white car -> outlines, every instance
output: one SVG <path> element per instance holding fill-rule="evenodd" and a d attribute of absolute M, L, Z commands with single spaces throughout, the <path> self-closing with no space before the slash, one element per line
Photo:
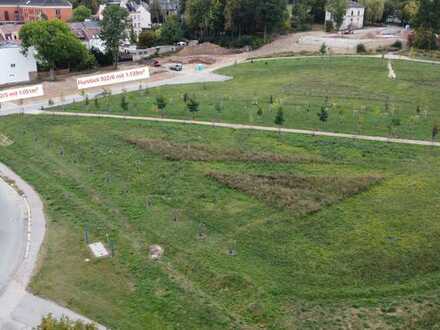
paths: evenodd
<path fill-rule="evenodd" d="M 186 42 L 182 41 L 178 42 L 177 41 L 177 46 L 182 47 L 186 46 L 188 44 Z"/>

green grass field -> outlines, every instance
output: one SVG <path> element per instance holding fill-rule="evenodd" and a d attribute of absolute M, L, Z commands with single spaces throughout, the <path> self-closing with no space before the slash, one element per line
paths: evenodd
<path fill-rule="evenodd" d="M 0 133 L 16 142 L 8 147 L 0 146 L 0 159 L 35 187 L 44 200 L 49 221 L 41 266 L 32 283 L 32 292 L 55 300 L 114 329 L 338 329 L 342 328 L 427 329 L 438 320 L 440 272 L 440 212 L 439 149 L 282 134 L 239 131 L 189 125 L 166 125 L 105 119 L 60 118 L 41 115 L 0 118 Z M 83 238 L 83 226 L 88 226 L 92 240 L 115 241 L 115 258 L 84 262 L 90 257 Z M 150 261 L 148 246 L 159 243 L 166 251 L 161 261 Z M 246 64 L 242 70 L 251 70 L 252 64 Z"/>
<path fill-rule="evenodd" d="M 160 87 L 141 92 L 128 93 L 125 97 L 128 101 L 127 110 L 121 109 L 121 95 L 101 98 L 97 105 L 91 100 L 87 106 L 82 102 L 65 109 L 69 111 L 116 113 L 151 116 L 161 116 L 155 104 L 155 97 L 159 95 L 166 97 L 168 104 L 162 114 L 167 117 L 190 119 L 191 115 L 186 108 L 184 101 L 184 94 L 196 98 L 200 103 L 200 110 L 195 119 L 204 120 L 274 126 L 275 113 L 279 103 L 283 107 L 286 119 L 284 127 L 330 131 L 431 140 L 434 124 L 440 125 L 440 111 L 437 106 L 440 102 L 440 65 L 394 61 L 393 66 L 397 76 L 396 80 L 388 79 L 387 62 L 380 59 L 362 58 L 308 58 L 306 59 L 285 59 L 267 62 L 263 61 L 238 65 L 223 69 L 218 72 L 235 78 L 226 82 Z M 323 105 L 329 109 L 329 117 L 327 122 L 321 122 L 317 115 Z"/>

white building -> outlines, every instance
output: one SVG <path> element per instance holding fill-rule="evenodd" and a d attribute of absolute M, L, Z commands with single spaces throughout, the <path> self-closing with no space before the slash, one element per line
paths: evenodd
<path fill-rule="evenodd" d="M 37 77 L 37 63 L 34 56 L 34 52 L 30 49 L 25 56 L 22 52 L 21 47 L 16 43 L 8 42 L 0 43 L 0 85 L 7 84 L 14 84 L 14 83 L 30 81 Z"/>
<path fill-rule="evenodd" d="M 100 4 L 97 14 L 99 20 L 103 20 L 103 11 L 107 5 L 118 5 L 123 8 L 127 9 L 129 16 L 132 28 L 136 35 L 139 35 L 142 31 L 147 29 L 151 29 L 152 25 L 151 16 L 148 6 L 145 2 L 141 1 L 139 4 L 134 1 L 130 0 L 111 0 L 101 5 Z"/>
<path fill-rule="evenodd" d="M 357 2 L 353 1 L 347 1 L 347 7 L 343 22 L 339 30 L 349 30 L 362 29 L 363 27 L 364 21 L 365 7 Z M 326 15 L 325 20 L 335 22 L 333 14 L 326 10 Z"/>

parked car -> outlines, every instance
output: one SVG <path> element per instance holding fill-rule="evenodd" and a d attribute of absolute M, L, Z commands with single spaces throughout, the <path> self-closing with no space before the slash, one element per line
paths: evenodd
<path fill-rule="evenodd" d="M 159 61 L 158 60 L 154 60 L 152 63 L 152 66 L 156 67 L 160 67 L 161 65 Z"/>
<path fill-rule="evenodd" d="M 175 63 L 177 64 L 172 64 L 170 67 L 171 70 L 178 71 L 182 71 L 183 69 L 183 65 L 179 63 Z"/>
<path fill-rule="evenodd" d="M 183 41 L 180 41 L 179 43 L 178 41 L 176 45 L 180 47 L 183 47 L 187 45 L 187 43 Z"/>

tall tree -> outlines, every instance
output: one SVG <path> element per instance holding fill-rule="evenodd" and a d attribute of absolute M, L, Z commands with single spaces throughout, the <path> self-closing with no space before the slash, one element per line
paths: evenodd
<path fill-rule="evenodd" d="M 117 5 L 108 5 L 104 10 L 103 15 L 103 19 L 100 24 L 101 24 L 101 29 L 100 38 L 104 41 L 106 48 L 107 52 L 111 53 L 113 60 L 113 64 L 116 70 L 118 65 L 119 55 L 119 48 L 123 40 L 127 39 L 127 29 L 129 21 L 129 14 L 127 10 Z"/>
<path fill-rule="evenodd" d="M 163 20 L 163 15 L 161 6 L 159 0 L 153 0 L 150 7 L 150 11 L 153 24 L 154 23 L 161 23 Z"/>
<path fill-rule="evenodd" d="M 346 15 L 347 5 L 347 1 L 345 0 L 329 0 L 327 7 L 327 10 L 332 14 L 334 22 L 335 22 L 336 28 L 338 31 L 340 29 L 342 25 L 344 20 L 344 16 Z"/>
<path fill-rule="evenodd" d="M 85 47 L 76 37 L 65 23 L 59 20 L 41 20 L 26 23 L 21 29 L 19 35 L 23 52 L 27 53 L 32 46 L 36 51 L 37 59 L 49 67 L 51 80 L 55 79 L 55 69 L 58 65 L 65 64 L 69 65 L 85 63 L 87 61 L 91 61 L 91 56 Z"/>
<path fill-rule="evenodd" d="M 365 18 L 367 23 L 372 24 L 379 22 L 383 19 L 383 17 L 385 2 L 384 0 L 361 0 L 360 3 L 364 5 L 366 7 Z"/>
<path fill-rule="evenodd" d="M 83 22 L 84 20 L 89 18 L 92 14 L 92 10 L 83 5 L 81 5 L 76 8 L 73 11 L 72 21 L 77 22 Z"/>
<path fill-rule="evenodd" d="M 266 41 L 266 36 L 268 32 L 272 32 L 280 28 L 282 23 L 286 20 L 287 16 L 287 4 L 285 0 L 262 0 L 257 2 L 256 13 L 257 23 L 259 24 L 260 30 L 262 29 L 264 33 L 264 38 Z"/>
<path fill-rule="evenodd" d="M 160 29 L 160 40 L 164 43 L 168 44 L 172 44 L 182 39 L 183 37 L 183 32 L 182 28 L 181 23 L 177 17 L 177 16 L 173 15 L 172 16 L 168 16 L 165 21 L 162 25 Z"/>

